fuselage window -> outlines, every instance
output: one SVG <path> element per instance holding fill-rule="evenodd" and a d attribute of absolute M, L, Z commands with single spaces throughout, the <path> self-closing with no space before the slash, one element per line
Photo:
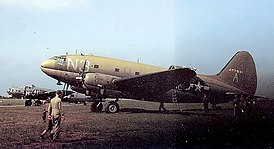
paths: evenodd
<path fill-rule="evenodd" d="M 99 66 L 100 65 L 95 64 L 94 67 L 95 68 L 97 68 L 98 70 Z"/>
<path fill-rule="evenodd" d="M 119 72 L 119 68 L 115 68 L 114 72 L 115 70 L 115 72 Z"/>
<path fill-rule="evenodd" d="M 135 72 L 135 75 L 139 75 L 140 73 L 139 72 Z"/>

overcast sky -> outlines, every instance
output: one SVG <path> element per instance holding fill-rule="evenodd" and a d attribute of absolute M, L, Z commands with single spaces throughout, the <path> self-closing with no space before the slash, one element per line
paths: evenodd
<path fill-rule="evenodd" d="M 124 0 L 96 0 L 23 0 L 0 0 L 0 47 L 1 51 L 0 60 L 1 67 L 0 90 L 0 95 L 6 95 L 7 88 L 11 86 L 23 86 L 29 84 L 34 84 L 38 86 L 55 89 L 60 87 L 56 86 L 56 81 L 43 74 L 39 67 L 43 61 L 55 55 L 78 52 L 135 61 L 139 58 L 140 62 L 167 67 L 173 64 L 197 67 L 198 73 L 207 74 L 217 74 L 231 57 L 239 50 L 247 50 L 252 54 L 256 62 L 259 81 L 259 94 L 265 94 L 273 96 L 274 78 L 274 49 L 274 1 L 254 0 L 232 0 L 228 1 L 218 0 L 140 0 L 136 1 Z"/>

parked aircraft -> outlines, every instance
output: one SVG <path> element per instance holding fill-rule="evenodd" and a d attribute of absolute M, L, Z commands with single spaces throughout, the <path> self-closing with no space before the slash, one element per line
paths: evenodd
<path fill-rule="evenodd" d="M 35 99 L 35 105 L 40 105 L 42 102 L 39 100 L 44 100 L 48 98 L 49 97 L 54 97 L 55 95 L 55 90 L 43 88 L 37 87 L 34 85 L 26 85 L 28 86 L 20 87 L 11 87 L 7 90 L 7 94 L 8 92 L 9 96 L 19 98 L 23 98 L 27 99 L 25 104 L 26 106 L 30 106 L 32 103 L 32 99 Z M 71 90 L 69 93 L 71 94 Z"/>
<path fill-rule="evenodd" d="M 9 88 L 8 88 L 7 92 L 10 98 L 24 98 L 25 94 L 25 87 L 11 87 Z"/>
<path fill-rule="evenodd" d="M 70 84 L 73 90 L 83 93 L 92 97 L 95 101 L 92 105 L 92 111 L 99 111 L 103 108 L 100 102 L 105 98 L 116 98 L 116 100 L 109 103 L 105 110 L 107 112 L 114 113 L 119 111 L 118 98 L 130 98 L 140 100 L 153 101 L 161 103 L 159 109 L 163 108 L 163 103 L 193 103 L 204 102 L 206 104 L 210 103 L 214 105 L 234 99 L 234 95 L 244 95 L 250 97 L 254 97 L 257 85 L 257 77 L 255 64 L 251 55 L 246 51 L 241 51 L 236 53 L 220 72 L 216 75 L 204 75 L 196 74 L 195 70 L 190 68 L 173 65 L 168 69 L 160 67 L 133 62 L 110 58 L 91 55 L 79 55 L 75 54 L 71 55 L 67 55 L 55 56 L 45 61 L 41 65 L 41 70 L 46 74 L 56 80 Z"/>

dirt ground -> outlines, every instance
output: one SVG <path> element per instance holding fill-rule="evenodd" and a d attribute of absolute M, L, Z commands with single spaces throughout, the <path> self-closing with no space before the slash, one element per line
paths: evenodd
<path fill-rule="evenodd" d="M 0 148 L 237 148 L 269 148 L 274 147 L 274 103 L 269 101 L 259 101 L 257 107 L 250 112 L 246 112 L 240 117 L 235 118 L 233 115 L 233 110 L 230 103 L 220 105 L 223 109 L 206 113 L 202 109 L 202 104 L 166 104 L 165 106 L 169 111 L 161 114 L 157 111 L 159 104 L 155 103 L 130 100 L 120 102 L 121 111 L 116 114 L 106 114 L 105 112 L 97 113 L 89 113 L 90 105 L 64 103 L 65 118 L 62 122 L 61 127 L 61 140 L 58 142 L 51 142 L 48 134 L 44 140 L 39 137 L 45 126 L 41 119 L 42 113 L 42 107 L 25 107 L 9 101 L 9 105 L 1 105 L 8 101 L 3 100 L 0 104 L 1 117 L 0 118 Z"/>

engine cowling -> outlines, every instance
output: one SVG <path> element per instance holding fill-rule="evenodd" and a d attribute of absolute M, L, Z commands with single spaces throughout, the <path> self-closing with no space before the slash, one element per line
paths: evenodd
<path fill-rule="evenodd" d="M 120 78 L 120 77 L 115 76 L 111 75 L 104 74 L 98 73 L 87 73 L 85 76 L 84 80 L 84 84 L 87 85 L 98 86 L 103 85 L 107 85 L 113 82 L 113 80 Z"/>

